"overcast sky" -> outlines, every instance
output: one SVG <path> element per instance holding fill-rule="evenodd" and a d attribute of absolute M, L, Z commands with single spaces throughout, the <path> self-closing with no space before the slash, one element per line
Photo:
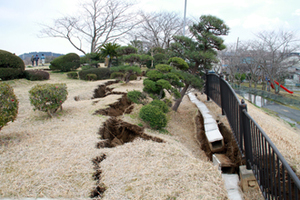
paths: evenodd
<path fill-rule="evenodd" d="M 82 54 L 74 49 L 66 40 L 58 38 L 42 38 L 38 37 L 39 33 L 42 28 L 39 24 L 51 24 L 53 20 L 61 17 L 67 14 L 74 15 L 78 10 L 79 3 L 87 0 L 0 0 L 0 49 L 12 52 L 18 55 L 35 51 L 48 51 L 65 54 L 71 52 Z M 198 18 L 204 14 L 210 14 L 216 16 L 224 21 L 230 28 L 230 32 L 228 36 L 224 37 L 226 43 L 235 43 L 238 37 L 240 41 L 244 41 L 255 38 L 254 34 L 264 30 L 277 30 L 279 29 L 296 31 L 300 37 L 300 0 L 208 0 L 204 1 L 196 0 L 187 0 L 187 17 L 194 17 Z M 146 11 L 174 11 L 179 13 L 183 17 L 185 0 L 140 0 L 140 8 Z"/>

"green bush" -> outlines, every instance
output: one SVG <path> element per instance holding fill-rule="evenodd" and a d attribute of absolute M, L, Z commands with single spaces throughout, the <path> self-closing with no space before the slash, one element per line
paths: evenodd
<path fill-rule="evenodd" d="M 92 81 L 97 80 L 97 75 L 95 74 L 87 74 L 86 77 L 87 80 Z"/>
<path fill-rule="evenodd" d="M 14 79 L 21 78 L 23 77 L 23 73 L 24 71 L 20 69 L 10 68 L 0 68 L 0 78 L 3 80 L 10 80 Z"/>
<path fill-rule="evenodd" d="M 168 99 L 165 99 L 163 100 L 168 107 L 172 107 L 172 101 Z"/>
<path fill-rule="evenodd" d="M 110 76 L 111 79 L 123 79 L 124 77 L 124 73 L 120 72 L 113 72 Z"/>
<path fill-rule="evenodd" d="M 141 72 L 142 74 L 140 67 L 136 66 L 135 66 L 123 65 L 125 66 L 120 66 L 112 67 L 109 69 L 113 72 L 122 72 L 124 73 L 130 71 L 137 73 L 137 75 L 141 75 Z"/>
<path fill-rule="evenodd" d="M 77 54 L 73 53 L 71 53 L 55 58 L 52 62 L 51 60 L 49 68 L 52 70 L 59 70 L 63 72 L 67 72 L 70 71 L 75 70 L 80 67 L 80 58 Z"/>
<path fill-rule="evenodd" d="M 160 129 L 166 126 L 167 124 L 167 119 L 166 114 L 162 112 L 159 108 L 159 107 L 148 104 L 148 105 L 143 106 L 140 111 L 139 116 L 143 121 L 148 122 L 151 128 L 156 129 Z"/>
<path fill-rule="evenodd" d="M 52 117 L 52 114 L 56 112 L 59 108 L 62 108 L 62 105 L 67 98 L 68 93 L 66 84 L 60 83 L 56 83 L 58 84 L 39 84 L 35 86 L 29 91 L 30 97 L 30 104 L 34 106 L 34 110 L 38 110 L 42 111 L 47 112 L 50 117 Z"/>
<path fill-rule="evenodd" d="M 25 78 L 32 81 L 41 80 L 49 80 L 50 76 L 51 75 L 47 72 L 42 70 L 25 70 L 24 73 Z"/>
<path fill-rule="evenodd" d="M 167 105 L 164 101 L 161 101 L 157 99 L 155 100 L 154 100 L 149 104 L 151 105 L 159 107 L 159 109 L 165 113 L 169 112 L 169 109 Z"/>
<path fill-rule="evenodd" d="M 87 79 L 86 75 L 89 74 L 96 74 L 97 76 L 97 80 L 100 80 L 109 79 L 111 74 L 110 70 L 107 68 L 96 68 L 92 69 L 79 71 L 79 76 L 81 80 L 87 80 Z"/>
<path fill-rule="evenodd" d="M 146 102 L 146 98 L 147 98 L 146 94 L 139 91 L 133 90 L 134 91 L 129 91 L 127 94 L 128 99 L 133 102 L 137 104 L 143 104 L 143 106 Z"/>
<path fill-rule="evenodd" d="M 137 80 L 137 75 L 136 74 L 132 74 L 129 78 L 129 80 Z"/>
<path fill-rule="evenodd" d="M 67 72 L 67 77 L 73 79 L 78 79 L 78 73 L 76 72 L 69 72 L 68 74 Z"/>
<path fill-rule="evenodd" d="M 24 70 L 25 70 L 25 65 L 22 59 L 19 57 L 9 52 L 2 50 L 0 50 L 0 78 L 3 80 L 9 80 L 17 78 L 22 78 Z"/>
<path fill-rule="evenodd" d="M 86 70 L 96 68 L 90 65 L 85 65 L 81 67 L 82 70 Z"/>
<path fill-rule="evenodd" d="M 18 100 L 15 95 L 12 87 L 5 83 L 0 83 L 0 127 L 0 131 L 8 122 L 13 121 L 14 121 L 17 116 L 18 112 L 18 104 L 19 104 Z"/>

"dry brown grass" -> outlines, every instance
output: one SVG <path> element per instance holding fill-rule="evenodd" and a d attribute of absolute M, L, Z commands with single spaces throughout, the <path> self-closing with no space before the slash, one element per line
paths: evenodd
<path fill-rule="evenodd" d="M 158 143 L 139 139 L 116 148 L 108 149 L 96 149 L 95 145 L 99 140 L 97 133 L 102 124 L 108 117 L 99 115 L 92 115 L 94 111 L 105 107 L 118 99 L 121 95 L 111 95 L 101 99 L 91 99 L 94 89 L 104 81 L 89 82 L 78 80 L 67 79 L 65 74 L 51 73 L 51 80 L 32 82 L 23 79 L 9 82 L 13 87 L 20 102 L 18 116 L 15 122 L 10 123 L 0 131 L 0 197 L 12 197 L 17 198 L 21 197 L 82 198 L 88 198 L 96 182 L 92 180 L 93 166 L 91 160 L 103 153 L 107 154 L 107 158 L 100 164 L 103 172 L 103 182 L 107 187 L 105 194 L 105 199 L 141 199 L 171 199 L 176 197 L 180 199 L 227 199 L 227 194 L 220 174 L 214 166 L 206 158 L 196 142 L 190 140 L 194 137 L 193 118 L 196 112 L 195 107 L 190 107 L 189 102 L 185 99 L 179 110 L 180 115 L 170 111 L 170 122 L 167 128 L 170 134 L 164 135 L 146 128 L 145 132 L 164 139 L 166 143 Z M 53 83 L 56 82 L 63 82 L 67 84 L 69 96 L 67 100 L 63 105 L 63 111 L 58 113 L 54 118 L 49 118 L 46 113 L 34 111 L 29 101 L 28 92 L 32 86 L 38 83 Z M 117 91 L 128 91 L 142 88 L 142 81 L 133 81 L 126 85 L 121 83 L 112 86 Z M 139 106 L 136 107 L 133 113 L 120 118 L 136 123 L 143 123 L 137 118 Z M 74 96 L 78 96 L 82 101 L 75 101 Z M 100 101 L 94 105 L 93 101 Z"/>

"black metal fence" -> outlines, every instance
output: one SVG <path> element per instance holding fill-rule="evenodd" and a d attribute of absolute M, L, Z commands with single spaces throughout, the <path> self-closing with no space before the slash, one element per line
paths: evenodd
<path fill-rule="evenodd" d="M 231 87 L 222 77 L 215 74 L 207 74 L 206 79 L 206 86 L 205 90 L 208 100 L 211 98 L 214 102 L 220 106 L 222 110 L 222 114 L 226 115 L 242 155 L 244 155 L 246 159 L 247 169 L 252 169 L 253 172 L 257 180 L 259 186 L 266 200 L 267 199 L 279 199 L 300 200 L 300 180 L 267 135 L 248 113 L 247 111 L 247 107 L 243 100 L 240 102 L 234 91 Z"/>

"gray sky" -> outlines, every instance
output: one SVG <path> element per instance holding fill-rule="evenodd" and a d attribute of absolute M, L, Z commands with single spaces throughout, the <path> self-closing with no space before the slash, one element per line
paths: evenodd
<path fill-rule="evenodd" d="M 0 49 L 6 50 L 18 55 L 25 53 L 36 51 L 51 51 L 57 53 L 64 53 L 74 52 L 80 54 L 68 41 L 58 38 L 39 38 L 38 35 L 42 27 L 38 24 L 42 23 L 51 24 L 53 20 L 61 17 L 66 14 L 73 15 L 77 12 L 79 3 L 83 2 L 88 0 L 0 0 Z M 244 41 L 255 38 L 254 33 L 265 30 L 291 30 L 296 32 L 300 36 L 300 0 L 208 0 L 204 1 L 196 0 L 187 0 L 187 17 L 199 18 L 202 14 L 210 14 L 216 16 L 224 21 L 230 28 L 230 32 L 228 36 L 224 37 L 226 43 L 236 43 L 238 36 L 240 41 Z M 183 16 L 185 0 L 140 0 L 139 8 L 145 11 L 174 11 L 179 13 Z"/>

